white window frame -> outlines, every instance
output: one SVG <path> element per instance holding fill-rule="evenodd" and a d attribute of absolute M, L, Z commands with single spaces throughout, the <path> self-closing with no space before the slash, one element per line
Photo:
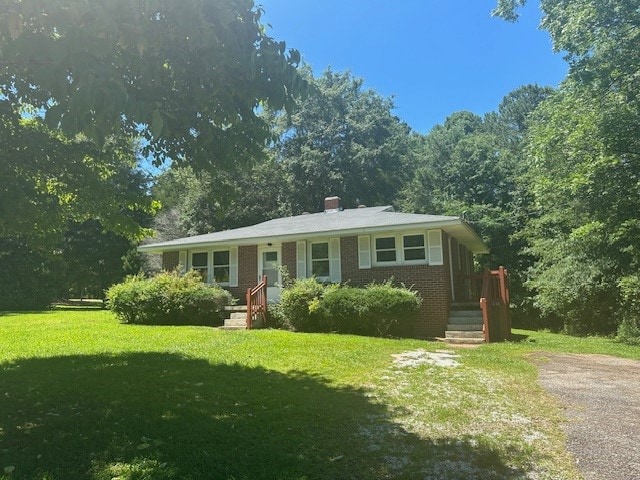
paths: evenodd
<path fill-rule="evenodd" d="M 189 251 L 189 270 L 199 271 L 206 269 L 207 271 L 207 275 L 202 277 L 205 283 L 210 283 L 211 267 L 210 265 L 211 261 L 211 256 L 209 251 L 203 250 L 199 250 L 195 251 Z M 194 255 L 198 255 L 199 254 L 205 254 L 207 259 L 205 266 L 201 265 L 195 266 L 193 264 L 193 259 Z"/>
<path fill-rule="evenodd" d="M 341 283 L 341 268 L 340 245 L 340 237 L 333 237 L 331 238 L 319 238 L 305 242 L 306 254 L 306 272 L 308 277 L 312 276 L 313 269 L 312 248 L 314 244 L 327 244 L 328 248 L 328 258 L 318 259 L 323 261 L 328 260 L 329 266 L 329 276 L 316 276 L 315 278 L 319 281 L 325 283 Z"/>
<path fill-rule="evenodd" d="M 400 259 L 398 249 L 398 234 L 381 234 L 373 236 L 372 249 L 371 249 L 373 260 L 373 264 L 376 266 L 391 266 L 400 264 Z M 391 261 L 378 261 L 378 251 L 393 251 L 390 249 L 377 249 L 377 240 L 383 238 L 394 238 L 394 244 L 395 260 Z"/>
<path fill-rule="evenodd" d="M 377 267 L 392 266 L 415 265 L 442 265 L 442 263 L 431 263 L 430 256 L 429 232 L 433 230 L 420 230 L 418 231 L 411 231 L 381 234 L 378 234 L 371 237 L 371 254 L 372 266 Z M 404 237 L 411 236 L 418 236 L 420 234 L 423 238 L 425 259 L 407 260 L 405 256 Z M 379 250 L 377 249 L 376 240 L 382 238 L 393 238 L 395 239 L 395 245 L 396 261 L 378 261 L 377 254 Z M 391 251 L 391 249 L 382 249 L 379 251 Z M 408 247 L 411 248 L 418 248 L 416 247 Z"/>
<path fill-rule="evenodd" d="M 215 249 L 211 251 L 211 275 L 210 273 L 211 282 L 209 283 L 214 283 L 221 286 L 229 286 L 231 282 L 231 278 L 232 274 L 231 269 L 232 262 L 231 261 L 231 248 L 222 248 L 220 249 Z M 214 270 L 216 267 L 220 268 L 226 266 L 228 270 L 229 280 L 228 282 L 219 282 L 219 283 L 215 281 L 215 274 Z M 229 263 L 225 265 L 214 265 L 214 259 L 215 253 L 219 252 L 227 252 L 228 254 Z"/>
<path fill-rule="evenodd" d="M 426 233 L 418 231 L 416 232 L 407 232 L 400 234 L 400 242 L 401 260 L 402 264 L 409 265 L 421 265 L 428 264 L 428 242 Z M 422 249 L 424 253 L 424 259 L 419 259 L 407 260 L 405 257 L 405 253 L 404 238 L 410 236 L 422 236 L 423 240 L 423 244 Z M 408 249 L 413 250 L 417 250 L 421 247 L 408 247 Z"/>
<path fill-rule="evenodd" d="M 309 242 L 308 249 L 308 270 L 311 276 L 313 273 L 313 264 L 314 260 L 319 261 L 326 261 L 329 267 L 329 271 L 327 276 L 315 276 L 316 279 L 322 282 L 329 282 L 331 278 L 331 247 L 329 239 L 323 239 L 321 240 L 314 240 Z M 320 259 L 313 259 L 313 244 L 327 244 L 327 257 Z"/>

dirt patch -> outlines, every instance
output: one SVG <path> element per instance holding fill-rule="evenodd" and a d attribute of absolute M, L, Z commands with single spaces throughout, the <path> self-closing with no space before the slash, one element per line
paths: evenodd
<path fill-rule="evenodd" d="M 459 363 L 456 359 L 460 357 L 455 352 L 451 351 L 438 350 L 434 352 L 428 352 L 422 349 L 416 350 L 392 355 L 393 359 L 395 365 L 401 367 L 415 367 L 419 365 L 427 364 L 444 367 L 455 367 L 459 365 Z"/>
<path fill-rule="evenodd" d="M 640 378 L 640 362 L 601 355 L 556 354 L 541 353 L 531 356 L 539 368 L 539 379 L 542 386 L 561 401 L 567 418 L 564 428 L 568 439 L 568 449 L 575 456 L 578 467 L 587 480 L 623 480 L 640 478 Z"/>

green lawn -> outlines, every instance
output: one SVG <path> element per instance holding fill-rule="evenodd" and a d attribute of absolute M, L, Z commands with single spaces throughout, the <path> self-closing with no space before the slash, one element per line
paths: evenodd
<path fill-rule="evenodd" d="M 157 327 L 122 325 L 107 311 L 59 310 L 28 314 L 0 314 L 0 479 L 300 479 L 305 478 L 358 479 L 579 478 L 565 449 L 560 429 L 561 409 L 536 384 L 536 369 L 526 359 L 528 353 L 539 350 L 603 353 L 640 358 L 640 348 L 622 346 L 605 339 L 574 339 L 553 334 L 518 331 L 521 341 L 458 351 L 458 367 L 423 364 L 405 367 L 394 362 L 393 353 L 444 350 L 442 343 L 275 331 L 221 331 L 204 327 Z"/>

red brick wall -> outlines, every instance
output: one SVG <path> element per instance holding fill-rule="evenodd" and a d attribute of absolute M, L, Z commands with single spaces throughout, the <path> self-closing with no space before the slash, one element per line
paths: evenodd
<path fill-rule="evenodd" d="M 296 247 L 296 242 L 287 242 L 282 244 L 282 265 L 285 266 L 288 272 L 291 279 L 295 279 L 297 274 L 297 263 L 296 254 L 297 256 Z"/>
<path fill-rule="evenodd" d="M 238 246 L 238 287 L 228 287 L 228 289 L 234 297 L 238 298 L 240 304 L 245 304 L 246 302 L 245 298 L 247 289 L 253 287 L 257 284 L 258 272 L 258 254 L 256 245 L 252 245 L 248 246 Z"/>
<path fill-rule="evenodd" d="M 171 271 L 177 268 L 179 264 L 179 251 L 173 251 L 169 252 L 162 252 L 162 268 L 167 271 Z"/>
<path fill-rule="evenodd" d="M 383 282 L 393 277 L 394 283 L 401 283 L 419 293 L 423 301 L 417 321 L 401 333 L 419 338 L 436 337 L 444 336 L 448 320 L 451 297 L 450 279 L 448 261 L 448 237 L 443 231 L 443 250 L 444 264 L 440 266 L 420 265 L 391 266 L 387 267 L 373 267 L 369 269 L 358 269 L 358 256 L 357 237 L 341 237 L 341 245 L 342 281 L 355 286 L 363 286 L 374 281 Z"/>

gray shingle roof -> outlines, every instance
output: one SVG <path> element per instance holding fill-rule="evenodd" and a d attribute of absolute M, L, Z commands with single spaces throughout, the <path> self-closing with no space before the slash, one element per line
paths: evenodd
<path fill-rule="evenodd" d="M 441 228 L 450 233 L 475 252 L 483 253 L 488 251 L 487 247 L 467 223 L 458 217 L 449 216 L 414 214 L 394 212 L 392 206 L 378 206 L 300 215 L 275 219 L 254 225 L 235 229 L 182 238 L 170 241 L 139 246 L 141 252 L 156 252 L 219 245 L 241 245 L 272 242 L 302 240 L 321 236 L 360 235 L 381 231 L 429 228 Z"/>

